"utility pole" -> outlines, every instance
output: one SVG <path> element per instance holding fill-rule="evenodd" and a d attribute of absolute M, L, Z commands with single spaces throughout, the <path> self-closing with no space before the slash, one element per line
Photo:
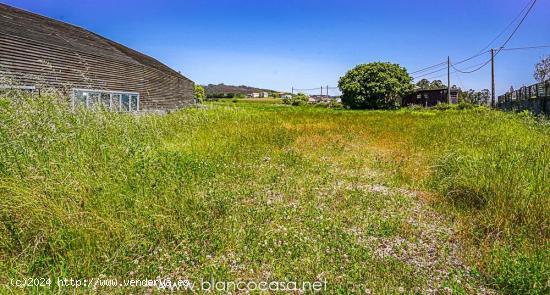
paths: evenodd
<path fill-rule="evenodd" d="M 323 88 L 322 84 L 320 88 L 321 90 L 321 98 L 323 95 Z"/>
<path fill-rule="evenodd" d="M 491 82 L 492 86 L 491 95 L 492 93 L 491 100 L 491 106 L 494 107 L 495 105 L 495 75 L 494 56 L 494 49 L 491 49 Z"/>
<path fill-rule="evenodd" d="M 291 94 L 294 94 L 294 87 L 292 85 L 292 89 Z"/>
<path fill-rule="evenodd" d="M 448 103 L 451 104 L 451 96 L 450 91 L 451 87 L 450 72 L 450 56 L 448 56 L 448 74 L 447 72 L 448 80 L 447 97 Z"/>

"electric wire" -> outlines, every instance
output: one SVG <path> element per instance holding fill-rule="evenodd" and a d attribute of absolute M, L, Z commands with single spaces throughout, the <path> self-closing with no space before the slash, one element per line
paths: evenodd
<path fill-rule="evenodd" d="M 530 5 L 527 11 L 523 16 L 521 20 L 510 35 L 494 54 L 491 59 L 488 60 L 475 69 L 470 71 L 464 71 L 464 69 L 459 69 L 453 66 L 454 69 L 459 72 L 465 74 L 470 74 L 478 71 L 482 69 L 490 63 L 492 59 L 494 59 L 506 46 L 516 33 L 527 17 L 532 10 L 537 1 L 538 0 L 533 0 Z"/>

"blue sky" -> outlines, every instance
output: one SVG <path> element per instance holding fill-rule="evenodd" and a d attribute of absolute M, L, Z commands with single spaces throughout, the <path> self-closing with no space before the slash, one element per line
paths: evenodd
<path fill-rule="evenodd" d="M 293 86 L 299 88 L 311 88 L 323 85 L 336 86 L 340 76 L 357 64 L 375 61 L 387 61 L 401 64 L 411 72 L 445 60 L 448 54 L 456 61 L 469 57 L 483 48 L 513 20 L 530 0 L 418 0 L 356 1 L 344 0 L 290 1 L 265 0 L 247 1 L 243 0 L 221 1 L 119 0 L 115 1 L 93 0 L 2 0 L 4 3 L 80 26 L 152 56 L 201 84 L 219 83 L 255 86 L 287 91 Z M 550 55 L 550 48 L 536 50 L 503 52 L 496 61 L 497 93 L 505 92 L 512 85 L 516 87 L 534 82 L 532 75 L 534 65 L 540 57 Z M 532 12 L 510 43 L 509 47 L 550 44 L 550 0 L 538 0 Z M 490 88 L 490 72 L 488 67 L 474 74 L 453 74 L 453 83 L 463 88 Z M 487 55 L 460 66 L 466 67 L 485 61 Z M 426 77 L 445 75 L 444 71 Z M 502 43 L 506 34 L 494 46 Z"/>

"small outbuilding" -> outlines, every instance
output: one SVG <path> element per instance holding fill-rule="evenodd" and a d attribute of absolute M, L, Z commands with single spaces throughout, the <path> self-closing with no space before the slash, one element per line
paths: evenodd
<path fill-rule="evenodd" d="M 19 87 L 37 89 L 44 87 L 59 89 L 70 97 L 72 104 L 90 107 L 99 104 L 115 111 L 172 110 L 194 103 L 194 82 L 155 59 L 151 57 L 79 27 L 29 12 L 0 3 L 0 76 L 16 83 Z"/>
<path fill-rule="evenodd" d="M 432 107 L 438 104 L 443 103 L 448 103 L 447 92 L 447 88 L 441 88 L 439 89 L 419 89 L 408 95 L 402 98 L 401 102 L 401 106 L 405 106 L 418 105 L 426 107 Z M 450 96 L 452 104 L 458 103 L 458 97 L 459 89 L 451 89 Z"/>

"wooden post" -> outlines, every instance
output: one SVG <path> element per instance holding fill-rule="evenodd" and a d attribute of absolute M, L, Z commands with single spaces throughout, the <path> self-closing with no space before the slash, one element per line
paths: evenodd
<path fill-rule="evenodd" d="M 491 106 L 494 107 L 495 105 L 495 76 L 494 57 L 494 49 L 491 49 L 491 73 L 492 95 Z"/>
<path fill-rule="evenodd" d="M 448 56 L 448 80 L 447 97 L 448 103 L 451 104 L 451 96 L 450 91 L 451 87 L 450 74 L 450 56 Z"/>

